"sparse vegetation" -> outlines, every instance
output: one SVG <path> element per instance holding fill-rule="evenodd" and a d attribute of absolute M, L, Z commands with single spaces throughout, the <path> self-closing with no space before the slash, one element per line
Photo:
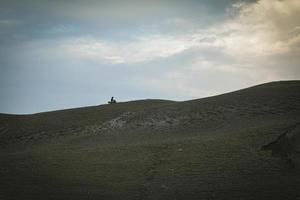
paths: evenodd
<path fill-rule="evenodd" d="M 272 155 L 272 149 L 262 148 L 275 141 L 291 127 L 300 122 L 300 81 L 288 81 L 265 84 L 239 91 L 213 97 L 183 102 L 156 100 L 146 100 L 82 108 L 20 116 L 0 114 L 0 200 L 19 199 L 26 200 L 45 199 L 81 199 L 154 199 L 296 199 L 300 199 L 299 143 L 299 132 L 292 132 L 293 144 L 288 148 L 289 160 Z M 283 150 L 290 141 L 288 137 L 277 145 L 284 144 Z"/>

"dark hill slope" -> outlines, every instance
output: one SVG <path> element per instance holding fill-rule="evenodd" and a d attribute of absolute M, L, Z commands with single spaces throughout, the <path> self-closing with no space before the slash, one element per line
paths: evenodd
<path fill-rule="evenodd" d="M 0 144 L 4 145 L 7 144 L 12 144 L 20 142 L 22 143 L 31 142 L 38 139 L 52 139 L 61 136 L 70 136 L 74 134 L 78 134 L 84 127 L 103 123 L 119 116 L 126 112 L 133 112 L 150 109 L 173 103 L 172 101 L 158 100 L 143 100 L 139 101 L 135 101 L 115 104 L 113 105 L 104 105 L 80 108 L 34 114 L 30 115 L 14 115 L 0 114 Z"/>
<path fill-rule="evenodd" d="M 300 81 L 284 81 L 265 84 L 218 96 L 182 102 L 148 100 L 59 111 L 22 116 L 0 115 L 0 137 L 1 141 L 0 164 L 0 199 L 133 199 L 300 199 L 299 137 L 300 109 Z"/>

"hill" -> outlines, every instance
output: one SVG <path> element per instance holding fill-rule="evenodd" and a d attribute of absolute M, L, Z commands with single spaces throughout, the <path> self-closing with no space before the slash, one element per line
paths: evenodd
<path fill-rule="evenodd" d="M 173 199 L 300 199 L 300 169 L 300 81 L 284 81 L 264 84 L 238 91 L 212 97 L 181 102 L 158 100 L 144 100 L 42 113 L 27 115 L 0 115 L 0 199 L 20 199 L 24 200 L 45 199 Z"/>

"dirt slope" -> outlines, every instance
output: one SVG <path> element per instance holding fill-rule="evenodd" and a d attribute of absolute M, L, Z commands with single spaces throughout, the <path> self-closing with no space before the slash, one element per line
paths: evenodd
<path fill-rule="evenodd" d="M 155 100 L 147 100 L 122 103 L 19 116 L 0 114 L 0 121 L 0 199 L 148 199 L 300 199 L 299 137 L 300 125 L 300 80 L 269 83 L 230 93 L 213 97 L 182 102 Z"/>

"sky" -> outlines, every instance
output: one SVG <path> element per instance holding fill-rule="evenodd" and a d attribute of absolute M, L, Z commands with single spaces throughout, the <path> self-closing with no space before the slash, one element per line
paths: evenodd
<path fill-rule="evenodd" d="M 181 101 L 216 95 L 267 82 L 282 80 L 299 80 L 300 73 L 300 0 L 129 0 L 1 0 L 0 13 L 0 113 L 26 114 L 77 107 L 104 104 L 113 96 L 119 101 L 125 101 L 143 99 L 167 99 Z"/>

